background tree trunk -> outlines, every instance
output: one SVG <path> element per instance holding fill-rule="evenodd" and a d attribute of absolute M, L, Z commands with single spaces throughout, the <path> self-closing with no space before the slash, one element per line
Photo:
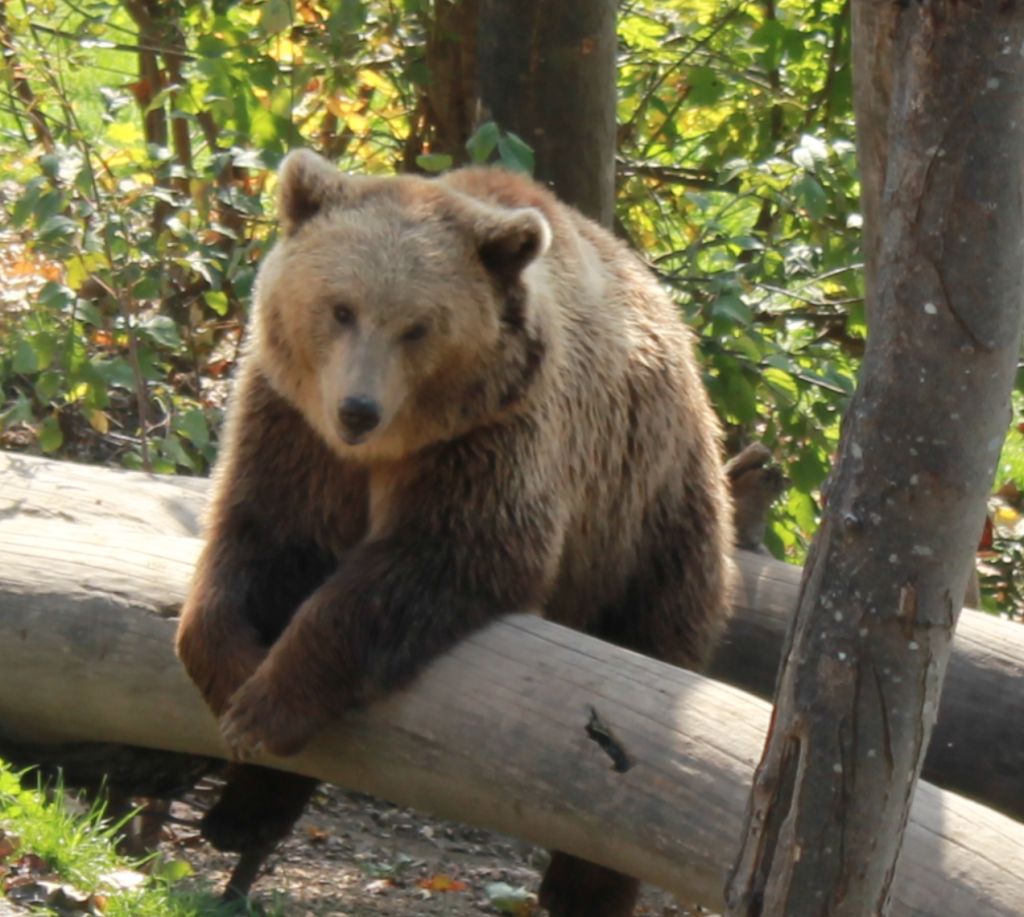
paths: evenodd
<path fill-rule="evenodd" d="M 465 145 L 476 126 L 479 95 L 477 88 L 477 35 L 479 19 L 478 0 L 434 0 L 432 17 L 428 20 L 424 52 L 429 73 L 429 81 L 424 99 L 429 123 L 433 128 L 431 152 L 449 154 L 457 166 L 465 165 L 469 158 Z"/>
<path fill-rule="evenodd" d="M 551 184 L 560 198 L 609 228 L 612 224 L 615 188 L 616 120 L 616 0 L 563 0 L 557 4 L 540 0 L 480 0 L 480 25 L 478 51 L 479 85 L 484 118 L 493 118 L 501 129 L 516 133 L 535 150 L 535 177 Z"/>
<path fill-rule="evenodd" d="M 950 642 L 1008 418 L 1021 334 L 1024 147 L 1024 10 L 993 0 L 970 4 L 940 1 L 902 6 L 896 17 L 894 63 L 882 232 L 870 333 L 859 389 L 851 405 L 822 523 L 806 568 L 798 611 L 778 688 L 773 726 L 752 792 L 745 840 L 727 891 L 729 917 L 881 914 L 886 907 L 913 789 L 934 719 Z M 887 35 L 864 36 L 869 52 L 883 58 Z M 888 19 L 881 14 L 862 19 L 883 29 Z"/>

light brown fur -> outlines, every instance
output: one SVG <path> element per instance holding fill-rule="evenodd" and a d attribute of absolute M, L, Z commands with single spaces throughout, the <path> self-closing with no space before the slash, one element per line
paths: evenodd
<path fill-rule="evenodd" d="M 650 273 L 622 244 L 525 178 L 497 170 L 467 169 L 439 179 L 346 177 L 310 153 L 290 156 L 280 180 L 285 235 L 261 267 L 254 323 L 232 405 L 230 428 L 218 468 L 207 544 L 179 630 L 180 657 L 213 707 L 236 754 L 297 752 L 329 719 L 406 684 L 435 656 L 502 613 L 527 610 L 682 666 L 699 666 L 707 655 L 727 609 L 732 515 L 719 454 L 719 429 L 692 356 L 692 336 Z M 560 855 L 560 886 L 546 892 L 560 916 L 629 913 L 633 880 L 605 870 L 590 892 L 574 887 L 597 869 Z M 338 414 L 354 397 L 373 405 L 380 422 L 356 436 Z"/>

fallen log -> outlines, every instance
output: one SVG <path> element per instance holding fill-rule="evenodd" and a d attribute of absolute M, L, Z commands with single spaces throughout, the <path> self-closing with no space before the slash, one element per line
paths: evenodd
<path fill-rule="evenodd" d="M 460 821 L 509 833 L 620 868 L 709 908 L 719 907 L 726 868 L 735 851 L 752 770 L 760 752 L 771 709 L 766 704 L 728 687 L 527 616 L 513 616 L 484 631 L 435 663 L 414 688 L 330 727 L 304 755 L 277 764 Z M 223 754 L 215 724 L 172 654 L 173 613 L 183 597 L 199 539 L 147 532 L 140 517 L 126 529 L 106 523 L 80 527 L 65 521 L 79 512 L 58 501 L 47 511 L 7 513 L 0 512 L 0 730 L 6 738 L 24 742 L 114 742 L 198 755 Z M 989 917 L 1024 913 L 1024 881 L 1014 869 L 1024 852 L 1024 826 L 952 794 L 922 784 L 917 794 L 890 914 Z M 106 504 L 147 482 L 128 476 L 100 500 L 99 511 L 118 517 Z M 170 490 L 161 492 L 164 508 L 180 521 L 182 505 Z M 595 715 L 612 739 L 599 742 L 588 728 Z M 38 497 L 43 477 L 37 468 L 34 478 Z"/>
<path fill-rule="evenodd" d="M 1024 728 L 1024 629 L 1018 624 L 965 609 L 956 635 L 938 716 L 922 778 L 944 788 L 962 793 L 1024 821 Z M 0 452 L 0 520 L 22 517 L 58 520 L 91 526 L 113 525 L 121 529 L 168 535 L 198 535 L 208 484 L 204 479 L 152 476 Z M 797 598 L 802 569 L 742 550 L 736 554 L 742 575 L 729 628 L 709 675 L 765 698 L 771 698 L 785 631 Z"/>

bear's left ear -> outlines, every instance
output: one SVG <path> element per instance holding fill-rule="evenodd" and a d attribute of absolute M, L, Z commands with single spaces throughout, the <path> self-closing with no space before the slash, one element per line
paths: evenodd
<path fill-rule="evenodd" d="M 488 213 L 486 218 L 478 220 L 475 227 L 479 255 L 484 266 L 504 284 L 510 284 L 516 281 L 529 264 L 544 254 L 551 242 L 551 231 L 549 223 L 540 210 L 533 208 L 522 208 L 510 210 L 496 210 Z"/>
<path fill-rule="evenodd" d="M 291 235 L 330 204 L 341 201 L 345 195 L 345 176 L 332 164 L 312 151 L 301 149 L 289 153 L 282 162 L 279 175 L 279 210 L 286 235 Z"/>

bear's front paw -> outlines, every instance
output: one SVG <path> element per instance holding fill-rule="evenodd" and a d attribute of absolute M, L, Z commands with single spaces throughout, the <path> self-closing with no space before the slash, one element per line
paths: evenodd
<path fill-rule="evenodd" d="M 223 714 L 236 691 L 256 672 L 266 655 L 266 650 L 260 646 L 254 636 L 248 632 L 232 633 L 232 641 L 221 640 L 207 629 L 192 622 L 191 626 L 183 624 L 179 630 L 177 641 L 177 652 L 188 673 L 215 714 Z"/>
<path fill-rule="evenodd" d="M 236 692 L 220 721 L 221 733 L 235 760 L 247 761 L 263 753 L 285 756 L 295 755 L 304 747 L 323 722 L 280 696 L 258 672 Z"/>

